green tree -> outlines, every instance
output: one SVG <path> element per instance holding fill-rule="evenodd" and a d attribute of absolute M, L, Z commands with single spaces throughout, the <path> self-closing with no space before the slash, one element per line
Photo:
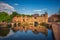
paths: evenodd
<path fill-rule="evenodd" d="M 14 11 L 14 13 L 13 11 L 11 15 L 10 16 L 10 21 L 12 21 L 12 18 L 16 16 L 20 16 L 20 14 L 18 14 L 18 13 Z"/>
<path fill-rule="evenodd" d="M 13 17 L 19 14 L 16 12 L 14 12 L 9 16 Z"/>
<path fill-rule="evenodd" d="M 8 21 L 6 22 L 10 21 L 7 19 L 10 19 L 10 15 L 9 17 L 8 13 L 4 12 L 0 12 L 0 22 L 4 21 Z"/>

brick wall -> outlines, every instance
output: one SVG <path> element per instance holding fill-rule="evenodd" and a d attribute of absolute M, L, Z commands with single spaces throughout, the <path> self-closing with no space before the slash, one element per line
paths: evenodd
<path fill-rule="evenodd" d="M 24 16 L 18 16 L 20 17 L 16 16 L 12 19 L 12 22 L 20 22 L 22 24 L 34 24 L 34 22 L 38 22 L 39 24 L 43 22 L 49 23 L 48 22 L 48 14 L 44 14 L 44 16 L 38 16 L 35 18 L 34 16 L 28 17 L 27 15 L 23 17 Z"/>

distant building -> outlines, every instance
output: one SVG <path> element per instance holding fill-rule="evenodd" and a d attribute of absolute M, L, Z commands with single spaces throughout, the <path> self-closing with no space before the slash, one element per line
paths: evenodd
<path fill-rule="evenodd" d="M 36 14 L 30 16 L 24 15 L 26 16 L 15 16 L 12 20 L 13 23 L 17 23 L 24 24 L 31 24 L 38 23 L 39 24 L 43 22 L 48 23 L 48 14 L 47 13 L 42 15 Z"/>
<path fill-rule="evenodd" d="M 60 20 L 60 15 L 58 14 L 54 14 L 49 17 L 49 21 L 52 22 L 59 20 Z"/>

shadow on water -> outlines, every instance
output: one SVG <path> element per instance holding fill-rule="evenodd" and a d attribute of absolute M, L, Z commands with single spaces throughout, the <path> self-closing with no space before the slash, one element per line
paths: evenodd
<path fill-rule="evenodd" d="M 4 37 L 5 36 L 10 32 L 10 29 L 8 28 L 0 27 L 0 36 Z"/>
<path fill-rule="evenodd" d="M 46 37 L 48 33 L 46 32 L 40 32 L 36 30 L 35 31 L 31 31 L 36 35 L 40 33 L 44 34 Z"/>
<path fill-rule="evenodd" d="M 54 33 L 52 28 L 51 27 L 52 33 L 53 40 L 56 40 L 55 37 Z"/>

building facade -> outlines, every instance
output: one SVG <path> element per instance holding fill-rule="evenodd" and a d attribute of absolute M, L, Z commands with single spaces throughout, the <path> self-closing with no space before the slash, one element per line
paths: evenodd
<path fill-rule="evenodd" d="M 54 14 L 52 15 L 48 18 L 49 23 L 50 22 L 55 22 L 59 20 L 60 20 L 60 15 L 58 14 Z"/>
<path fill-rule="evenodd" d="M 45 14 L 39 15 L 40 14 L 35 14 L 31 16 L 26 16 L 28 15 L 22 16 L 15 16 L 12 20 L 13 23 L 18 23 L 24 25 L 24 24 L 27 25 L 34 24 L 32 25 L 36 24 L 34 23 L 39 24 L 43 22 L 48 23 L 48 14 L 46 12 Z"/>

